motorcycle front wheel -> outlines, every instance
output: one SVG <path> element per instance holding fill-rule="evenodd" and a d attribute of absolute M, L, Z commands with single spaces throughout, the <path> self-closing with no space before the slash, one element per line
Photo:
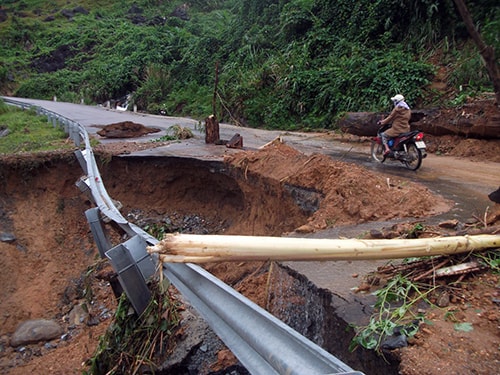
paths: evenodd
<path fill-rule="evenodd" d="M 407 168 L 414 171 L 418 169 L 421 165 L 422 161 L 422 153 L 420 149 L 413 143 L 409 143 L 408 145 L 407 143 L 407 156 L 406 154 L 405 159 L 403 162 L 406 167 Z"/>
<path fill-rule="evenodd" d="M 371 148 L 371 156 L 374 161 L 381 163 L 383 159 L 384 151 L 384 146 L 381 144 L 374 141 L 372 141 Z"/>

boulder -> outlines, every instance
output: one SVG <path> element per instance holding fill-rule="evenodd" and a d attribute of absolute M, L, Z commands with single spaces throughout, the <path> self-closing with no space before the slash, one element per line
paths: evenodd
<path fill-rule="evenodd" d="M 48 341 L 61 336 L 63 332 L 62 326 L 51 320 L 41 319 L 35 319 L 26 321 L 20 324 L 10 339 L 10 345 L 13 347 L 17 347 L 22 345 L 33 344 L 40 342 Z"/>

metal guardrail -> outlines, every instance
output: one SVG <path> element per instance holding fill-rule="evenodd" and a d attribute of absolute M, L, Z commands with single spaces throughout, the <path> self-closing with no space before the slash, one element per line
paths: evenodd
<path fill-rule="evenodd" d="M 317 345 L 306 338 L 196 264 L 163 264 L 163 272 L 173 285 L 182 293 L 251 374 L 263 375 L 272 374 L 308 375 L 343 374 L 362 375 Z M 25 109 L 35 107 L 38 114 L 47 116 L 48 122 L 55 126 L 62 125 L 65 131 L 78 147 L 84 146 L 83 150 L 77 150 L 75 154 L 85 174 L 76 184 L 82 192 L 87 194 L 97 207 L 87 210 L 85 213 L 101 256 L 109 258 L 120 283 L 137 313 L 142 312 L 151 297 L 146 282 L 154 273 L 155 258 L 146 253 L 146 246 L 158 243 L 156 239 L 123 217 L 106 191 L 97 166 L 86 129 L 78 123 L 41 107 L 3 97 L 5 102 Z M 103 219 L 112 221 L 125 231 L 130 238 L 122 244 L 112 247 L 103 224 Z"/>

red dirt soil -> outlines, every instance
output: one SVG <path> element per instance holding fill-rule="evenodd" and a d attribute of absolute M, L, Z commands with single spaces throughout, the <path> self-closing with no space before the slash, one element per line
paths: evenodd
<path fill-rule="evenodd" d="M 83 212 L 91 205 L 74 185 L 81 174 L 79 166 L 70 155 L 43 154 L 39 156 L 5 157 L 0 161 L 2 181 L 0 188 L 0 224 L 18 237 L 15 243 L 0 243 L 0 261 L 2 268 L 0 275 L 0 307 L 2 322 L 0 334 L 0 374 L 46 373 L 55 374 L 80 374 L 85 367 L 84 362 L 92 356 L 101 335 L 112 320 L 101 313 L 105 308 L 112 311 L 117 304 L 105 275 L 110 266 L 96 264 L 98 254 Z M 282 202 L 259 204 L 259 194 L 250 195 L 252 184 L 273 184 L 278 187 L 288 184 L 314 190 L 323 197 L 319 209 L 308 217 L 300 217 L 292 229 L 280 230 L 280 221 L 276 220 L 256 229 L 254 224 L 239 223 L 226 233 L 265 235 L 288 231 L 310 232 L 341 224 L 353 224 L 408 216 L 423 217 L 448 210 L 450 203 L 421 185 L 401 179 L 374 174 L 358 166 L 336 161 L 322 155 L 307 156 L 283 144 L 276 142 L 259 151 L 243 151 L 227 158 L 226 162 L 234 175 L 240 175 L 242 191 L 249 194 L 255 222 L 283 209 Z M 441 374 L 491 374 L 498 371 L 500 361 L 499 308 L 492 300 L 500 296 L 498 274 L 471 274 L 456 285 L 459 295 L 446 310 L 431 311 L 428 317 L 432 324 L 421 331 L 409 347 L 399 350 L 403 375 Z M 264 263 L 223 263 L 207 266 L 209 270 L 231 285 L 238 283 L 238 290 L 265 308 L 264 292 L 268 276 L 260 270 Z M 27 346 L 23 352 L 9 346 L 9 339 L 18 324 L 26 319 L 44 318 L 57 320 L 70 334 L 67 340 L 54 340 L 51 348 L 40 344 Z M 71 328 L 67 321 L 70 310 L 78 303 L 86 303 L 92 317 L 97 317 L 96 325 L 83 324 Z M 459 321 L 473 323 L 474 331 L 457 333 L 443 315 L 451 309 Z M 98 272 L 91 272 L 86 286 L 91 288 L 94 296 L 86 298 L 74 285 L 91 266 Z M 196 213 L 196 202 L 176 202 Z M 144 179 L 141 188 L 145 192 L 155 190 Z M 205 207 L 206 212 L 217 211 L 216 201 L 212 207 Z M 128 212 L 135 208 L 125 206 L 123 210 Z M 154 206 L 142 208 L 153 210 Z"/>

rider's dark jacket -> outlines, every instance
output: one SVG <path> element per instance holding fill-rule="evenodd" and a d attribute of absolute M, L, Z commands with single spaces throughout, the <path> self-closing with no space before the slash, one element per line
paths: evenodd
<path fill-rule="evenodd" d="M 392 127 L 384 132 L 388 137 L 396 137 L 402 133 L 409 132 L 410 128 L 409 121 L 411 117 L 411 110 L 401 106 L 395 106 L 389 116 L 382 120 L 380 124 L 384 125 L 392 122 Z"/>

